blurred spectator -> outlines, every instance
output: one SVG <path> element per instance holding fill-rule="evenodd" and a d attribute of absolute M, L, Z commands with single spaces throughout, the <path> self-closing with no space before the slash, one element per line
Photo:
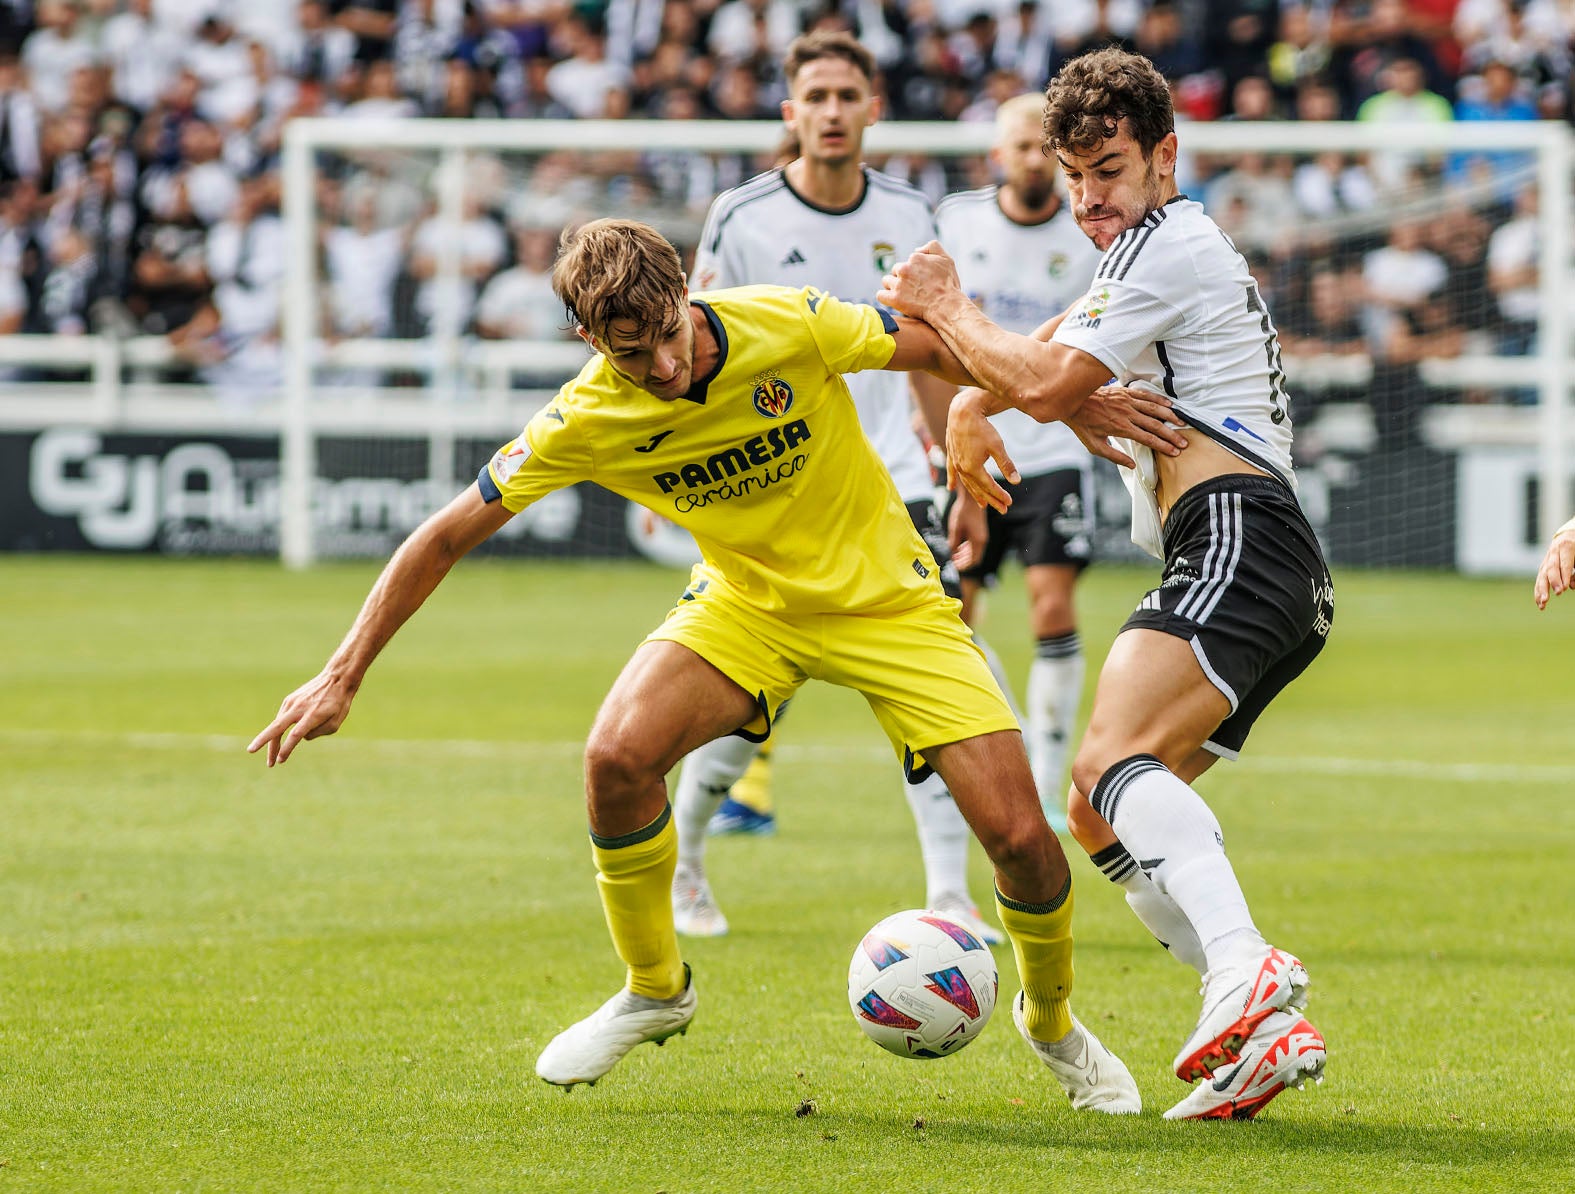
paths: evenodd
<path fill-rule="evenodd" d="M 1538 191 L 1535 185 L 1525 185 L 1517 192 L 1513 218 L 1492 232 L 1487 249 L 1488 284 L 1495 298 L 1500 324 L 1498 351 L 1510 355 L 1523 355 L 1534 352 L 1541 306 L 1539 260 Z"/>
<path fill-rule="evenodd" d="M 484 337 L 496 339 L 541 340 L 572 338 L 562 303 L 552 290 L 551 275 L 560 229 L 526 225 L 514 231 L 515 264 L 495 275 L 487 284 L 478 301 L 476 313 L 477 330 Z"/>
<path fill-rule="evenodd" d="M 379 58 L 367 64 L 363 69 L 363 84 L 360 97 L 345 107 L 344 116 L 362 119 L 397 119 L 419 115 L 419 110 L 413 101 L 400 93 L 394 63 L 388 58 Z"/>
<path fill-rule="evenodd" d="M 1284 354 L 1292 356 L 1335 355 L 1344 356 L 1364 354 L 1367 349 L 1360 313 L 1361 281 L 1326 261 L 1314 266 L 1307 280 L 1305 301 L 1282 302 L 1278 309 L 1283 313 L 1276 318 Z"/>
<path fill-rule="evenodd" d="M 237 122 L 253 111 L 258 99 L 258 82 L 253 72 L 246 43 L 238 38 L 228 21 L 218 16 L 208 16 L 198 28 L 196 39 L 186 50 L 182 60 L 199 82 L 197 109 L 204 118 L 224 127 Z"/>
<path fill-rule="evenodd" d="M 33 96 L 42 112 L 50 115 L 65 108 L 69 97 L 69 82 L 72 72 L 81 67 L 94 65 L 94 51 L 89 41 L 78 32 L 79 14 L 73 0 L 42 0 L 37 9 L 38 26 L 22 44 L 21 57 Z"/>
<path fill-rule="evenodd" d="M 1269 49 L 1266 58 L 1268 76 L 1283 103 L 1292 100 L 1304 84 L 1324 77 L 1331 64 L 1331 49 L 1323 30 L 1315 22 L 1309 8 L 1301 4 L 1291 4 L 1281 9 L 1279 15 L 1278 38 Z M 1337 118 L 1339 114 L 1337 106 L 1330 119 Z"/>
<path fill-rule="evenodd" d="M 355 36 L 356 41 L 355 58 L 357 62 L 368 63 L 384 60 L 390 57 L 398 20 L 399 0 L 331 0 L 331 11 L 337 24 Z"/>
<path fill-rule="evenodd" d="M 602 29 L 583 17 L 577 15 L 567 18 L 562 25 L 564 44 L 569 56 L 550 67 L 546 75 L 546 87 L 550 96 L 576 117 L 589 119 L 600 117 L 606 112 L 608 93 L 625 85 L 626 72 L 607 60 Z"/>
<path fill-rule="evenodd" d="M 154 19 L 152 0 L 128 0 L 125 9 L 106 20 L 100 34 L 100 49 L 112 73 L 112 94 L 140 114 L 152 109 L 173 81 L 184 46 L 180 36 Z"/>
<path fill-rule="evenodd" d="M 1391 226 L 1387 244 L 1368 253 L 1363 262 L 1362 274 L 1364 293 L 1367 302 L 1364 320 L 1370 342 L 1378 351 L 1394 337 L 1396 328 L 1414 317 L 1420 309 L 1443 291 L 1448 279 L 1448 269 L 1442 258 L 1425 247 L 1426 224 L 1417 218 L 1400 218 Z"/>
<path fill-rule="evenodd" d="M 1554 0 L 1461 0 L 1455 19 L 1455 30 L 1463 47 L 1462 66 L 1467 72 L 1479 70 L 1489 61 L 1503 62 L 1534 87 L 1565 78 L 1570 72 L 1570 39 L 1573 32 L 1566 11 Z"/>
<path fill-rule="evenodd" d="M 1279 119 L 1275 94 L 1269 82 L 1263 75 L 1245 75 L 1238 80 L 1232 90 L 1230 108 L 1222 119 L 1232 121 L 1259 121 Z"/>
<path fill-rule="evenodd" d="M 0 54 L 0 182 L 22 178 L 36 179 L 41 175 L 42 164 L 38 113 L 31 93 L 24 85 L 20 66 L 13 55 Z"/>
<path fill-rule="evenodd" d="M 189 215 L 205 227 L 224 218 L 232 209 L 238 193 L 238 184 L 233 170 L 222 158 L 223 142 L 217 130 L 204 120 L 191 119 L 180 125 L 178 152 L 171 165 L 156 165 L 145 174 L 140 197 L 146 210 L 158 219 L 182 220 Z"/>
<path fill-rule="evenodd" d="M 1046 77 L 1055 73 L 1066 60 L 1085 50 L 1114 42 L 1128 44 L 1136 32 L 1146 5 L 1142 0 L 1057 0 L 1048 7 L 1052 42 Z"/>
<path fill-rule="evenodd" d="M 1370 210 L 1376 206 L 1378 199 L 1377 188 L 1365 166 L 1347 154 L 1337 151 L 1326 151 L 1296 165 L 1291 182 L 1297 210 L 1305 216 L 1322 220 L 1331 220 L 1346 214 Z"/>
<path fill-rule="evenodd" d="M 1144 11 L 1131 38 L 1132 48 L 1150 58 L 1167 79 L 1177 81 L 1202 71 L 1205 63 L 1196 38 L 1183 21 L 1180 6 L 1175 0 L 1155 0 Z M 1041 89 L 1046 80 L 1037 78 L 1033 80 L 1035 87 Z"/>
<path fill-rule="evenodd" d="M 61 335 L 84 335 L 88 330 L 88 310 L 95 296 L 94 285 L 97 274 L 97 262 L 88 238 L 74 228 L 66 228 L 55 238 L 47 253 L 48 267 L 43 276 L 31 326 L 27 329 L 34 332 Z"/>
<path fill-rule="evenodd" d="M 1376 123 L 1395 124 L 1442 123 L 1453 121 L 1453 111 L 1448 100 L 1436 93 L 1425 89 L 1422 65 L 1412 58 L 1398 58 L 1388 65 L 1384 75 L 1387 88 L 1363 102 L 1357 113 L 1357 120 Z M 1411 175 L 1423 159 L 1417 153 L 1386 152 L 1372 156 L 1374 177 L 1385 190 L 1397 191 L 1411 183 Z"/>
<path fill-rule="evenodd" d="M 1368 19 L 1362 27 L 1358 41 L 1343 52 L 1341 58 L 1346 91 L 1345 108 L 1360 110 L 1368 100 L 1386 89 L 1394 90 L 1397 85 L 1391 77 L 1392 68 L 1402 60 L 1409 62 L 1420 75 L 1411 94 L 1437 93 L 1445 98 L 1446 105 L 1453 92 L 1450 80 L 1441 69 L 1429 42 L 1416 32 L 1405 0 L 1372 0 Z"/>
<path fill-rule="evenodd" d="M 715 10 L 707 37 L 707 48 L 724 63 L 747 62 L 759 57 L 780 61 L 792 39 L 800 32 L 799 12 L 792 0 L 728 0 Z"/>
<path fill-rule="evenodd" d="M 1504 61 L 1490 61 L 1483 66 L 1479 78 L 1462 82 L 1462 96 L 1454 107 L 1457 121 L 1529 121 L 1537 119 L 1537 111 L 1513 69 Z M 1446 168 L 1446 178 L 1457 186 L 1476 182 L 1491 187 L 1507 202 L 1511 199 L 1519 181 L 1534 166 L 1534 158 L 1528 153 L 1478 150 L 1451 155 Z"/>
<path fill-rule="evenodd" d="M 501 266 L 507 251 L 506 239 L 498 223 L 482 210 L 474 195 L 467 189 L 459 224 L 455 226 L 433 213 L 415 229 L 409 271 L 419 282 L 414 307 L 430 332 L 448 326 L 461 331 L 469 324 L 479 284 Z M 445 276 L 445 254 L 453 254 L 454 272 Z"/>
<path fill-rule="evenodd" d="M 345 74 L 356 54 L 356 41 L 353 33 L 331 21 L 329 9 L 325 0 L 300 0 L 297 12 L 297 27 L 291 36 L 286 38 L 279 50 L 282 69 L 302 80 L 324 81 L 338 78 Z"/>
<path fill-rule="evenodd" d="M 330 334 L 336 337 L 385 337 L 391 335 L 394 327 L 394 294 L 396 281 L 402 268 L 408 233 L 404 227 L 380 225 L 376 193 L 367 185 L 352 187 L 345 202 L 348 219 L 345 224 L 329 228 L 322 234 L 329 293 L 328 311 Z"/>
<path fill-rule="evenodd" d="M 1210 67 L 1221 74 L 1226 95 L 1230 93 L 1239 79 L 1248 74 L 1260 73 L 1279 31 L 1278 16 L 1279 0 L 1204 0 L 1204 53 Z"/>

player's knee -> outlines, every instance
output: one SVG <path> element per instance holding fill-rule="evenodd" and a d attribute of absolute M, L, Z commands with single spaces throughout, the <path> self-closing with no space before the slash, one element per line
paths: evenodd
<path fill-rule="evenodd" d="M 624 795 L 640 791 L 648 784 L 654 769 L 649 759 L 625 737 L 607 735 L 595 735 L 587 742 L 584 758 L 587 798 L 594 806 L 615 803 Z"/>
<path fill-rule="evenodd" d="M 1069 832 L 1086 852 L 1093 853 L 1107 844 L 1111 829 L 1101 816 L 1095 811 L 1080 787 L 1075 784 L 1069 790 L 1067 808 L 1067 823 Z"/>
<path fill-rule="evenodd" d="M 1100 749 L 1099 744 L 1085 735 L 1070 768 L 1072 787 L 1079 797 L 1093 792 L 1105 770 L 1117 760 L 1107 757 L 1107 752 Z M 1084 796 L 1080 802 L 1092 812 Z M 1069 818 L 1072 812 L 1071 801 L 1069 797 Z"/>
<path fill-rule="evenodd" d="M 1047 825 L 1028 817 L 1021 817 L 991 827 L 978 837 L 994 867 L 1008 874 L 1023 875 L 1040 871 L 1049 862 L 1054 838 Z"/>

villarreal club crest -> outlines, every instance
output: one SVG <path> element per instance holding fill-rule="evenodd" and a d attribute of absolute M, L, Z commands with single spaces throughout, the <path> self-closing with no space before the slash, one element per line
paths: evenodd
<path fill-rule="evenodd" d="M 777 377 L 769 376 L 759 381 L 754 389 L 752 397 L 754 406 L 758 413 L 764 417 L 776 419 L 783 416 L 791 409 L 794 398 L 793 390 L 787 382 Z"/>

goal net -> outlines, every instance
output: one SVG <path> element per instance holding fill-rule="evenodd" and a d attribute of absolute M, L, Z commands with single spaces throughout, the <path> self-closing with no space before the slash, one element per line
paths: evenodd
<path fill-rule="evenodd" d="M 1247 258 L 1280 335 L 1297 439 L 1301 499 L 1336 565 L 1529 571 L 1540 557 L 1539 542 L 1575 505 L 1568 469 L 1570 141 L 1561 125 L 1182 124 L 1181 190 L 1200 200 Z M 286 134 L 284 181 L 288 244 L 281 508 L 281 554 L 293 566 L 330 556 L 386 554 L 424 515 L 448 499 L 587 359 L 546 284 L 557 236 L 567 224 L 611 214 L 655 224 L 690 257 L 713 196 L 773 164 L 782 142 L 782 126 L 766 122 L 384 121 L 321 119 L 292 122 Z M 487 549 L 503 553 L 691 558 L 684 535 L 588 484 L 555 496 L 517 518 Z M 916 185 L 933 200 L 991 181 L 988 125 L 887 123 L 870 130 L 869 162 Z M 1132 558 L 1126 494 L 1113 469 L 1099 467 L 1096 514 L 1101 558 Z"/>

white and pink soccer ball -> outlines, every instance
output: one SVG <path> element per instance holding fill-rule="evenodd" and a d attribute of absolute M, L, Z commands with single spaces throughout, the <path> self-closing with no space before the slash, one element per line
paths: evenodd
<path fill-rule="evenodd" d="M 885 918 L 866 934 L 854 952 L 849 972 L 849 1002 L 860 1028 L 880 1046 L 899 1057 L 932 1059 L 954 1055 L 981 1032 L 995 1006 L 998 989 L 998 971 L 989 947 L 965 926 L 939 912 L 911 909 Z"/>

